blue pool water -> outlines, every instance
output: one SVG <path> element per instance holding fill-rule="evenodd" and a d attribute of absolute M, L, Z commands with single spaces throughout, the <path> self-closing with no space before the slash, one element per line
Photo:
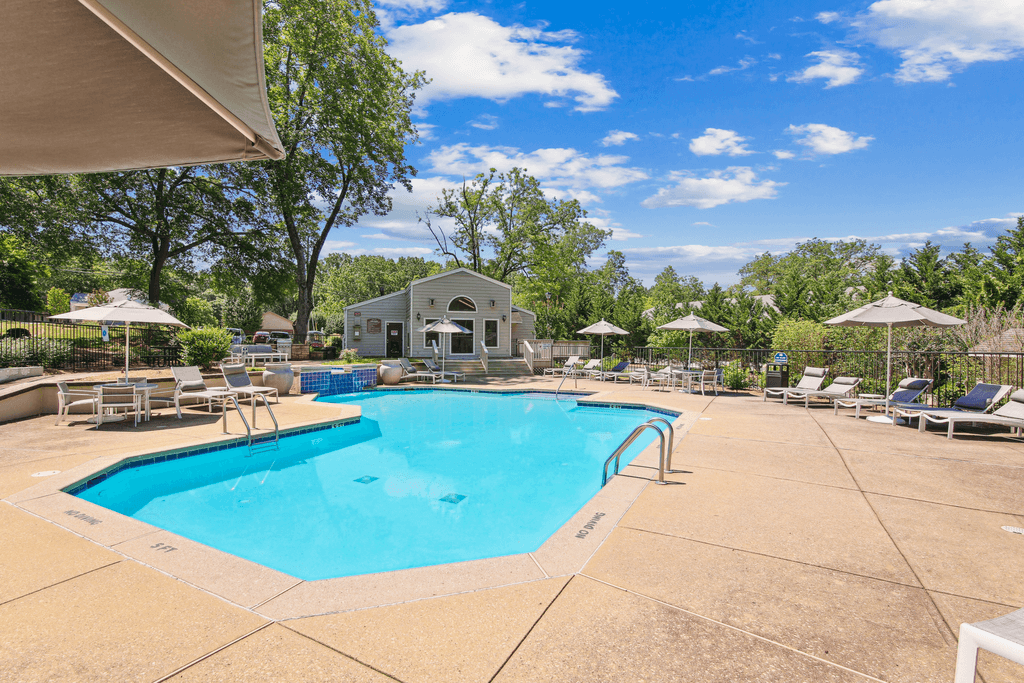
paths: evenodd
<path fill-rule="evenodd" d="M 552 401 L 550 397 L 424 390 L 335 396 L 320 400 L 360 404 L 363 417 L 358 424 L 282 438 L 279 449 L 250 455 L 245 446 L 120 471 L 77 495 L 94 503 L 224 551 L 309 581 L 534 551 L 600 490 L 602 463 L 634 427 L 658 415 L 650 411 L 580 406 L 573 400 Z M 623 456 L 623 466 L 656 437 L 652 431 Z"/>

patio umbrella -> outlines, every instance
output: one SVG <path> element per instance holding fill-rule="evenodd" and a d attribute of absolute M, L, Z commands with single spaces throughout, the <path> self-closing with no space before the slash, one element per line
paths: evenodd
<path fill-rule="evenodd" d="M 587 334 L 600 335 L 601 339 L 601 359 L 603 359 L 603 345 L 604 337 L 608 335 L 628 335 L 628 332 L 602 319 L 598 322 L 577 331 L 581 334 Z"/>
<path fill-rule="evenodd" d="M 125 322 L 125 379 L 127 383 L 129 369 L 129 355 L 130 323 L 144 323 L 165 325 L 188 328 L 189 326 L 183 323 L 168 313 L 148 305 L 129 300 L 110 303 L 61 314 L 50 316 L 49 320 L 62 320 L 108 322 Z"/>
<path fill-rule="evenodd" d="M 4 3 L 0 41 L 0 120 L 4 123 L 0 143 L 0 175 L 33 175 L 122 170 L 285 157 L 267 103 L 262 47 L 261 0 L 177 0 L 170 2 L 143 0 L 9 0 Z"/>
<path fill-rule="evenodd" d="M 692 359 L 692 336 L 694 331 L 707 332 L 725 332 L 730 330 L 693 314 L 691 314 L 660 326 L 656 329 L 675 330 L 679 331 L 684 330 L 689 330 L 689 351 L 687 368 L 688 370 Z"/>
<path fill-rule="evenodd" d="M 893 327 L 927 326 L 932 327 L 950 327 L 965 324 L 964 320 L 894 297 L 890 291 L 887 297 L 865 305 L 824 322 L 829 325 L 852 326 L 887 327 L 886 398 L 886 413 L 888 413 L 888 398 L 890 394 L 891 376 L 891 344 Z"/>
<path fill-rule="evenodd" d="M 420 332 L 437 332 L 442 334 L 447 333 L 471 333 L 468 329 L 448 319 L 447 316 L 443 316 L 441 319 L 429 324 L 418 330 Z M 445 347 L 442 339 L 442 372 L 444 369 L 445 351 Z"/>

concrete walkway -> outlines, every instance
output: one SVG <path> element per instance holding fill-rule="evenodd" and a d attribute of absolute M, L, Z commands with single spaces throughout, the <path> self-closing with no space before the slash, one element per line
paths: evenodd
<path fill-rule="evenodd" d="M 1003 525 L 1024 526 L 1024 444 L 1001 435 L 945 437 L 853 419 L 851 411 L 778 405 L 748 394 L 724 394 L 717 399 L 581 381 L 580 386 L 622 400 L 648 399 L 700 415 L 676 449 L 670 486 L 647 485 L 581 572 L 367 609 L 275 621 L 257 606 L 242 606 L 68 531 L 5 501 L 0 509 L 0 681 L 729 681 L 952 681 L 958 624 L 999 616 L 1024 605 L 1024 537 L 1001 530 Z M 138 430 L 116 424 L 93 433 L 80 423 L 55 427 L 51 416 L 0 425 L 0 497 L 10 497 L 39 482 L 34 472 L 70 469 L 102 453 L 161 449 L 216 438 L 220 427 L 203 413 L 189 411 L 187 427 L 164 415 Z M 338 418 L 341 407 L 288 397 L 277 412 L 284 426 Z M 983 652 L 978 668 L 986 683 L 1024 681 L 1024 668 Z M 537 379 L 506 386 L 553 387 L 553 382 Z"/>

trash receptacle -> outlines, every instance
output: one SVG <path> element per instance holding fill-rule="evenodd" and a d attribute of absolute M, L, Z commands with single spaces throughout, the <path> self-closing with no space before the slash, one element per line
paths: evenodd
<path fill-rule="evenodd" d="M 789 363 L 770 363 L 766 365 L 766 373 L 765 388 L 784 388 L 789 386 Z"/>

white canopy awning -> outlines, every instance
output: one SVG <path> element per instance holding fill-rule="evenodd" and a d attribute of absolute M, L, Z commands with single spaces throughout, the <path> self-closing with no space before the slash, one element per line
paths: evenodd
<path fill-rule="evenodd" d="M 4 3 L 0 34 L 0 175 L 32 175 L 123 170 L 281 157 L 285 156 L 267 104 L 264 73 L 260 0 L 175 0 L 171 3 L 145 0 L 10 0 Z"/>

